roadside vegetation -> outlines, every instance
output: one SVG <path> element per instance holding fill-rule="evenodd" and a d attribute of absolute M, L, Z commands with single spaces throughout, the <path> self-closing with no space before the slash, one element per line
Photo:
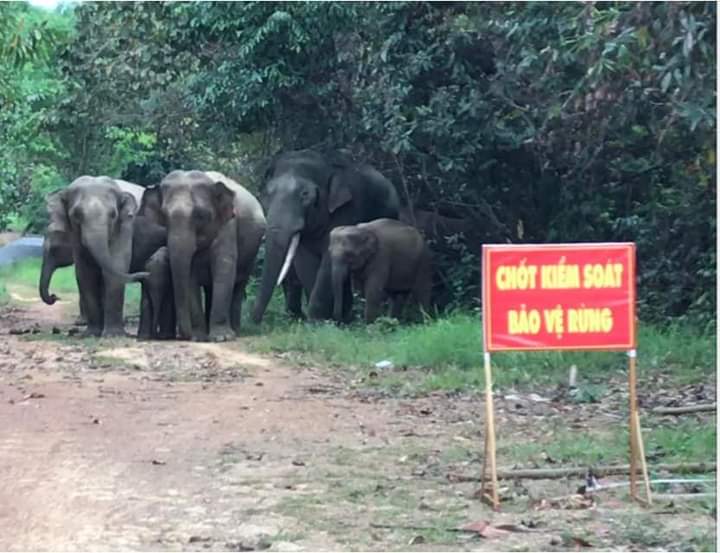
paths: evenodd
<path fill-rule="evenodd" d="M 286 352 L 299 362 L 327 366 L 345 371 L 350 378 L 359 379 L 366 385 L 401 394 L 427 393 L 435 390 L 458 391 L 482 391 L 484 387 L 482 331 L 480 312 L 458 310 L 441 316 L 428 318 L 422 323 L 406 325 L 384 316 L 368 327 L 360 322 L 347 326 L 338 326 L 333 323 L 311 323 L 289 320 L 284 312 L 282 293 L 277 289 L 265 320 L 260 328 L 245 320 L 244 331 L 248 345 L 258 352 L 268 354 Z M 581 388 L 575 401 L 592 402 L 602 397 L 607 380 L 624 378 L 627 368 L 627 358 L 624 352 L 505 352 L 492 355 L 494 383 L 495 387 L 528 389 L 561 385 L 567 382 L 570 366 L 577 366 Z M 714 381 L 717 355 L 715 338 L 687 324 L 677 323 L 666 326 L 643 324 L 639 322 L 638 370 L 641 380 L 654 375 L 665 375 L 677 386 Z M 9 290 L 18 290 L 24 296 L 35 297 L 40 271 L 40 259 L 31 259 L 0 269 L 0 304 L 10 301 Z M 50 288 L 64 299 L 72 301 L 72 311 L 76 310 L 77 287 L 73 267 L 57 269 Z M 137 316 L 140 300 L 140 284 L 126 286 L 126 316 Z M 254 300 L 254 286 L 250 286 L 245 313 Z"/>
<path fill-rule="evenodd" d="M 710 2 L 499 3 L 365 2 L 120 3 L 72 2 L 49 12 L 18 1 L 0 5 L 0 229 L 43 231 L 45 194 L 84 174 L 109 175 L 145 185 L 155 184 L 172 168 L 214 169 L 242 179 L 257 193 L 266 162 L 275 152 L 300 148 L 345 149 L 349 155 L 374 165 L 394 183 L 405 205 L 472 220 L 475 236 L 457 235 L 435 246 L 442 307 L 467 313 L 477 307 L 480 243 L 514 242 L 634 241 L 638 252 L 638 307 L 642 323 L 666 326 L 674 321 L 704 333 L 714 333 L 716 268 L 716 61 L 715 57 L 716 5 Z"/>
<path fill-rule="evenodd" d="M 12 297 L 13 293 L 26 300 L 35 299 L 39 300 L 38 285 L 41 269 L 41 259 L 35 258 L 28 258 L 5 267 L 0 267 L 0 305 L 12 304 Z M 61 300 L 69 302 L 68 310 L 68 321 L 78 313 L 77 302 L 78 294 L 74 267 L 65 267 L 54 270 L 50 290 L 59 296 Z M 125 291 L 125 315 L 131 317 L 138 315 L 141 294 L 140 285 L 136 283 L 127 284 Z"/>

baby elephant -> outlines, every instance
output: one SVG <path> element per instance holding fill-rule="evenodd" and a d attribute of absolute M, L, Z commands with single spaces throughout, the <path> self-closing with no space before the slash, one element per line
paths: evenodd
<path fill-rule="evenodd" d="M 391 315 L 396 318 L 400 317 L 407 298 L 411 293 L 416 302 L 425 310 L 429 310 L 432 284 L 431 253 L 420 233 L 413 227 L 394 219 L 378 219 L 367 223 L 337 227 L 330 232 L 329 252 L 331 260 L 334 309 L 334 317 L 337 322 L 343 320 L 344 289 L 349 279 L 363 292 L 366 301 L 365 312 L 365 321 L 371 324 L 380 314 L 384 300 L 390 295 L 392 302 Z"/>

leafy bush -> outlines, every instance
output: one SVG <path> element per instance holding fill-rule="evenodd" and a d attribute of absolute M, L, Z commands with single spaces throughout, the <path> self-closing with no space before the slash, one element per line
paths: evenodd
<path fill-rule="evenodd" d="M 266 158 L 277 150 L 303 147 L 346 148 L 354 157 L 371 162 L 393 181 L 404 202 L 452 216 L 471 217 L 478 234 L 439 248 L 438 261 L 450 307 L 476 307 L 479 245 L 487 242 L 636 241 L 639 255 L 639 304 L 642 320 L 664 322 L 679 320 L 715 330 L 716 239 L 715 114 L 716 96 L 715 3 L 460 3 L 403 2 L 383 3 L 84 3 L 59 18 L 75 23 L 72 31 L 25 39 L 2 66 L 0 97 L 12 108 L 0 110 L 0 224 L 10 215 L 33 218 L 17 209 L 33 187 L 34 163 L 51 167 L 67 181 L 81 174 L 114 174 L 148 185 L 173 168 L 213 168 L 249 178 L 256 187 Z M 12 44 L 21 18 L 38 18 L 31 8 L 4 4 L 0 48 Z"/>

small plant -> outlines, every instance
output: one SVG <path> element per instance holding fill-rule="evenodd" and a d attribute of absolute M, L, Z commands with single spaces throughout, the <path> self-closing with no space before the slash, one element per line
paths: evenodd
<path fill-rule="evenodd" d="M 598 403 L 606 393 L 606 389 L 601 386 L 593 384 L 584 384 L 570 391 L 570 395 L 574 403 L 582 404 L 583 403 Z"/>

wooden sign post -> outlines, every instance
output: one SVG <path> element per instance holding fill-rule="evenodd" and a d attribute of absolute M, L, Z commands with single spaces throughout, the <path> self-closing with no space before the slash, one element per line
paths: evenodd
<path fill-rule="evenodd" d="M 631 496 L 638 500 L 636 477 L 640 467 L 645 485 L 646 503 L 652 503 L 636 396 L 635 243 L 581 243 L 576 244 L 520 245 L 484 245 L 482 275 L 484 356 L 486 391 L 485 457 L 483 464 L 481 494 L 495 509 L 499 509 L 496 458 L 494 415 L 492 395 L 491 351 L 586 350 L 627 351 L 630 400 L 629 427 L 630 432 Z M 489 481 L 487 477 L 488 463 L 490 470 Z"/>

